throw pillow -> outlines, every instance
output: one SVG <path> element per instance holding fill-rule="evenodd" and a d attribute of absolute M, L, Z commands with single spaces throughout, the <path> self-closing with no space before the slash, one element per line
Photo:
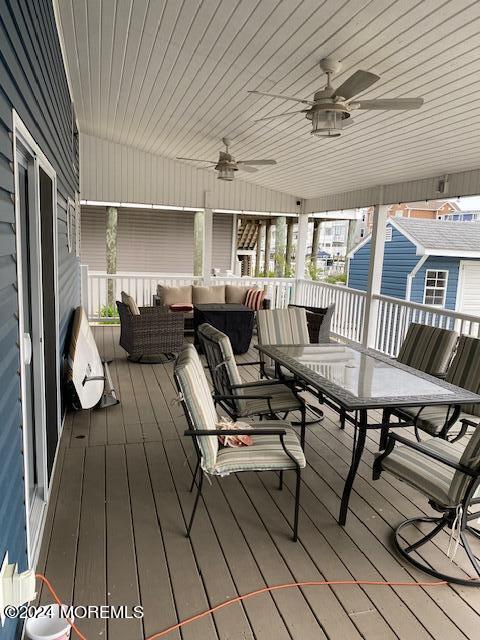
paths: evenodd
<path fill-rule="evenodd" d="M 262 309 L 263 302 L 265 298 L 265 291 L 262 289 L 248 289 L 246 294 L 245 303 L 246 306 L 254 310 L 258 310 Z"/>
<path fill-rule="evenodd" d="M 140 311 L 138 306 L 136 302 L 130 295 L 123 291 L 121 293 L 121 297 L 122 301 L 129 309 L 133 316 L 134 315 L 140 315 Z"/>

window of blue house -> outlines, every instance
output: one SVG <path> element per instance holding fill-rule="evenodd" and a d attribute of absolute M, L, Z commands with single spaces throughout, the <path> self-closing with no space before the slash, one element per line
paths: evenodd
<path fill-rule="evenodd" d="M 427 270 L 425 278 L 424 297 L 424 304 L 444 307 L 445 303 L 448 277 L 448 270 Z"/>

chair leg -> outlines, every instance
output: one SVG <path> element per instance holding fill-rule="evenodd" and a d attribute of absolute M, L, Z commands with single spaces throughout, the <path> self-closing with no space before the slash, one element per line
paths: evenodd
<path fill-rule="evenodd" d="M 197 460 L 193 476 L 191 485 L 189 490 L 190 494 L 192 492 L 195 485 L 196 478 L 200 463 L 200 459 L 197 459 Z"/>
<path fill-rule="evenodd" d="M 295 503 L 294 513 L 293 536 L 293 540 L 295 543 L 298 539 L 298 531 L 299 509 L 300 492 L 301 484 L 301 473 L 300 469 L 296 469 L 296 480 Z"/>
<path fill-rule="evenodd" d="M 340 412 L 340 429 L 344 430 L 345 429 L 345 425 L 346 413 L 344 409 L 341 409 Z"/>
<path fill-rule="evenodd" d="M 187 529 L 187 534 L 186 532 L 187 537 L 190 537 L 190 533 L 193 523 L 197 508 L 202 489 L 203 481 L 203 471 L 204 470 L 200 469 L 200 476 L 197 491 L 193 508 L 190 520 Z"/>
<path fill-rule="evenodd" d="M 279 473 L 279 490 L 283 490 L 283 471 L 282 469 Z"/>

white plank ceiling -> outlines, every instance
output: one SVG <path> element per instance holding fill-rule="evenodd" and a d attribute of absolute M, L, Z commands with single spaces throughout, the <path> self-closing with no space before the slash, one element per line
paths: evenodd
<path fill-rule="evenodd" d="M 222 135 L 232 137 L 232 151 L 237 158 L 275 158 L 278 164 L 241 177 L 266 187 L 307 198 L 383 184 L 480 167 L 480 1 L 470 0 L 104 0 L 57 0 L 80 131 L 170 158 L 185 156 L 216 159 Z M 249 88 L 308 98 L 324 84 L 317 61 L 328 54 L 343 62 L 343 68 L 333 84 L 341 84 L 356 68 L 371 70 L 382 77 L 365 95 L 372 98 L 424 96 L 426 105 L 416 112 L 356 112 L 355 122 L 338 140 L 319 139 L 309 134 L 309 122 L 300 114 L 257 124 L 254 119 L 294 109 L 294 103 L 246 94 Z"/>

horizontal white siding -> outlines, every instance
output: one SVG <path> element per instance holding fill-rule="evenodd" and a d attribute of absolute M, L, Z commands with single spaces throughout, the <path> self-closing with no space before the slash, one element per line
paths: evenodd
<path fill-rule="evenodd" d="M 166 211 L 153 211 L 122 208 L 118 210 L 117 265 L 117 272 L 143 272 L 189 274 L 193 274 L 193 232 L 194 214 L 190 212 Z"/>
<path fill-rule="evenodd" d="M 288 194 L 276 191 L 242 180 L 237 176 L 233 182 L 220 181 L 213 170 L 197 169 L 192 165 L 144 152 L 135 148 L 83 134 L 81 138 L 81 197 L 86 200 L 109 201 L 151 204 L 167 204 L 179 206 L 223 208 L 258 211 L 292 212 L 296 210 L 296 198 Z M 206 202 L 204 192 L 208 193 Z"/>
<path fill-rule="evenodd" d="M 379 186 L 334 194 L 330 194 L 306 200 L 306 212 L 332 211 L 373 205 L 378 203 L 391 204 L 400 202 L 417 201 L 441 197 L 437 190 L 439 181 L 444 175 L 410 181 L 387 184 L 383 186 L 383 197 L 381 187 Z M 448 193 L 443 197 L 454 197 L 480 194 L 480 169 L 473 170 L 450 174 L 448 178 Z"/>
<path fill-rule="evenodd" d="M 231 268 L 232 244 L 233 222 L 233 215 L 229 214 L 213 213 L 212 251 L 212 268 L 219 268 L 222 272 Z"/>

